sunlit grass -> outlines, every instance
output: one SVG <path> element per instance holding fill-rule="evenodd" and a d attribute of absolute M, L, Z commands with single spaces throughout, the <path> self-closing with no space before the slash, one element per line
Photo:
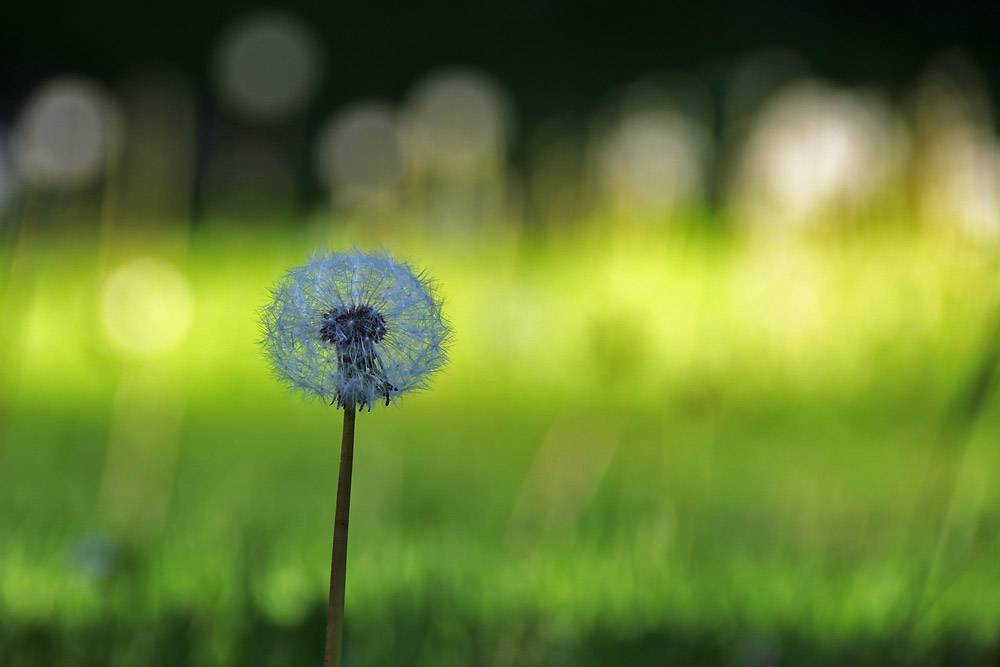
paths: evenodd
<path fill-rule="evenodd" d="M 765 387 L 814 389 L 819 394 L 870 383 L 898 384 L 899 373 L 940 372 L 974 350 L 988 323 L 997 293 L 996 263 L 989 248 L 966 246 L 936 235 L 887 234 L 841 242 L 754 243 L 720 242 L 694 235 L 649 233 L 632 239 L 586 240 L 546 244 L 528 239 L 437 247 L 410 242 L 396 250 L 429 255 L 459 332 L 454 351 L 455 371 L 441 380 L 446 388 L 463 389 L 474 379 L 480 391 L 490 391 L 505 379 L 533 392 L 569 392 L 577 398 L 623 389 L 631 401 L 645 402 L 693 383 L 712 383 L 725 394 Z M 118 346 L 100 305 L 119 262 L 102 267 L 94 261 L 97 248 L 72 240 L 53 239 L 32 249 L 32 274 L 21 277 L 11 316 L 15 342 L 24 349 L 17 386 L 36 397 L 59 385 L 61 396 L 94 395 L 102 382 L 113 381 L 114 369 L 132 361 Z M 247 391 L 272 393 L 256 352 L 256 310 L 280 264 L 302 255 L 313 244 L 310 238 L 291 245 L 264 238 L 229 249 L 229 237 L 195 238 L 186 257 L 178 259 L 169 244 L 162 252 L 153 243 L 127 257 L 164 257 L 180 266 L 196 299 L 191 333 L 156 359 L 175 369 L 178 379 L 200 391 L 225 392 L 235 384 Z"/>
<path fill-rule="evenodd" d="M 559 243 L 507 234 L 473 243 L 433 244 L 405 238 L 393 250 L 420 258 L 438 279 L 456 334 L 452 367 L 437 379 L 434 392 L 408 399 L 408 409 L 358 421 L 367 445 L 357 451 L 348 593 L 348 647 L 363 664 L 387 664 L 411 653 L 420 664 L 515 664 L 600 664 L 601 646 L 640 652 L 645 645 L 734 661 L 746 642 L 803 661 L 849 648 L 962 645 L 975 652 L 994 640 L 1000 619 L 997 525 L 1000 413 L 989 406 L 959 442 L 942 435 L 942 423 L 973 376 L 995 316 L 998 286 L 993 251 L 934 234 L 883 232 L 767 244 L 684 231 L 582 235 Z M 175 238 L 112 255 L 85 240 L 35 237 L 19 248 L 32 272 L 15 275 L 5 291 L 4 426 L 0 460 L 0 625 L 80 626 L 106 619 L 155 635 L 156 619 L 185 614 L 197 620 L 195 662 L 234 659 L 251 611 L 277 628 L 309 628 L 325 595 L 336 466 L 336 426 L 331 410 L 287 396 L 271 379 L 257 350 L 257 312 L 274 277 L 313 246 L 315 238 L 204 232 L 182 253 Z M 159 257 L 177 265 L 193 294 L 193 315 L 187 336 L 154 353 L 130 353 L 107 331 L 101 303 L 115 267 L 133 257 Z M 116 534 L 129 558 L 111 582 L 91 582 L 72 558 L 73 544 L 92 531 Z M 139 502 L 124 517 L 101 508 L 100 497 L 132 472 Z M 144 448 L 173 452 L 167 479 L 151 477 L 144 465 L 164 469 Z M 934 459 L 954 485 L 935 486 L 926 469 Z M 156 501 L 166 509 L 158 519 L 144 503 Z"/>

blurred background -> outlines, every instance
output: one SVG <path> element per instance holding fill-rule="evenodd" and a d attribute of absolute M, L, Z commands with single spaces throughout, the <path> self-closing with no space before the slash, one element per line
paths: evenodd
<path fill-rule="evenodd" d="M 359 417 L 347 589 L 346 665 L 994 665 L 1000 662 L 1000 416 L 993 385 L 1000 352 L 1000 153 L 995 112 L 1000 86 L 1000 47 L 986 3 L 698 3 L 694 5 L 497 0 L 470 6 L 450 0 L 419 6 L 294 2 L 249 8 L 234 2 L 36 3 L 5 9 L 0 46 L 0 666 L 318 664 L 322 656 L 341 415 L 289 394 L 270 377 L 255 341 L 269 286 L 316 247 L 385 247 L 436 277 L 456 332 L 451 364 L 428 392 Z"/>

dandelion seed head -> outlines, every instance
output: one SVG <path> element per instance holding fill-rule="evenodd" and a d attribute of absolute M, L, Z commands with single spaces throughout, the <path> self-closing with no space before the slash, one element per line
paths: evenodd
<path fill-rule="evenodd" d="M 359 409 L 394 402 L 405 392 L 427 388 L 430 376 L 446 363 L 450 329 L 442 315 L 440 301 L 429 278 L 382 251 L 368 254 L 355 250 L 342 253 L 316 252 L 305 265 L 291 269 L 272 291 L 273 300 L 261 312 L 263 339 L 260 343 L 276 375 L 292 388 L 342 407 L 355 406 Z"/>

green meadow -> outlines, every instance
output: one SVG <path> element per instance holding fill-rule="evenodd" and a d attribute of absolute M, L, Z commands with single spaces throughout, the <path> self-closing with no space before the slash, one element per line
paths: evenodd
<path fill-rule="evenodd" d="M 992 385 L 1000 344 L 998 250 L 938 231 L 895 228 L 755 239 L 698 227 L 670 229 L 595 226 L 570 233 L 521 233 L 512 227 L 444 242 L 429 233 L 393 234 L 390 249 L 435 276 L 455 333 L 450 364 L 426 392 L 358 416 L 347 584 L 345 665 L 506 666 L 569 665 L 986 665 L 1000 652 L 1000 417 Z M 341 417 L 335 409 L 291 395 L 271 377 L 257 347 L 257 313 L 274 281 L 315 247 L 379 246 L 380 228 L 319 224 L 282 231 L 220 225 L 101 240 L 46 227 L 26 228 L 0 251 L 0 666 L 97 665 L 319 665 L 322 656 Z"/>

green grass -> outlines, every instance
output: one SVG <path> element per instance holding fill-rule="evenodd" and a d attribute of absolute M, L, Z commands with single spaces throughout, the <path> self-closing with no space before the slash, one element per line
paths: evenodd
<path fill-rule="evenodd" d="M 1000 631 L 1000 450 L 1000 414 L 991 395 L 971 420 L 948 423 L 981 363 L 999 293 L 991 252 L 939 238 L 889 232 L 778 248 L 685 234 L 595 235 L 558 243 L 510 238 L 434 248 L 415 239 L 398 241 L 398 250 L 439 278 L 457 334 L 451 366 L 428 393 L 359 418 L 348 573 L 346 658 L 353 665 L 986 664 Z M 335 410 L 289 396 L 270 378 L 255 348 L 255 315 L 270 283 L 314 242 L 226 230 L 132 246 L 101 247 L 82 238 L 26 237 L 14 251 L 16 271 L 4 287 L 3 418 L 0 445 L 0 665 L 101 665 L 318 664 L 322 651 L 340 419 Z M 154 358 L 132 356 L 107 335 L 101 313 L 102 285 L 124 257 L 150 254 L 175 260 L 189 280 L 195 303 L 191 329 L 179 345 Z M 122 548 L 115 577 L 94 580 L 74 557 L 82 537 L 110 535 Z"/>

